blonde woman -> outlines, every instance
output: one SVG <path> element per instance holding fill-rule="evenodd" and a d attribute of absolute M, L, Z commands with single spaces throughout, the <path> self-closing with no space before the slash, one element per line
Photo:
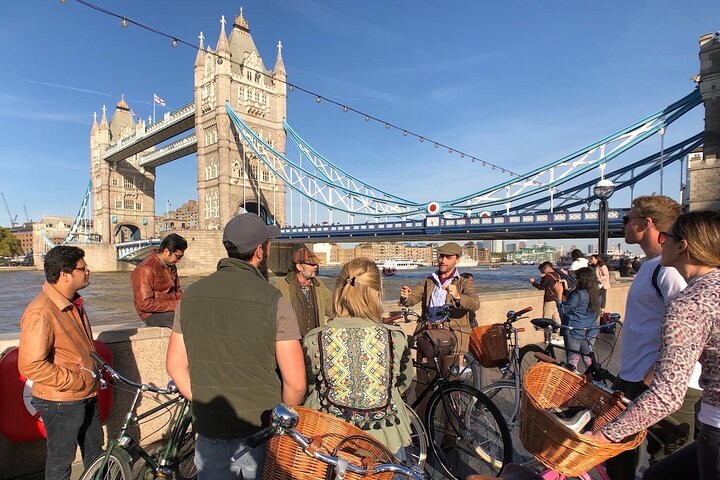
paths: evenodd
<path fill-rule="evenodd" d="M 661 347 L 654 369 L 654 375 L 650 386 L 618 418 L 588 436 L 599 442 L 616 442 L 656 423 L 678 409 L 682 405 L 695 364 L 699 360 L 702 365 L 699 384 L 704 390 L 700 411 L 698 415 L 699 427 L 696 441 L 650 467 L 644 474 L 643 479 L 679 478 L 708 480 L 720 478 L 720 364 L 720 263 L 720 213 L 708 211 L 684 213 L 665 231 L 659 232 L 658 242 L 662 245 L 661 265 L 674 267 L 688 283 L 687 287 L 675 296 L 666 306 L 661 333 Z"/>
<path fill-rule="evenodd" d="M 411 383 L 412 369 L 406 336 L 399 327 L 384 325 L 382 321 L 382 288 L 380 271 L 374 262 L 364 257 L 346 263 L 337 279 L 332 301 L 335 317 L 324 326 L 311 330 L 304 339 L 309 390 L 305 406 L 332 414 L 357 426 L 381 442 L 401 459 L 405 459 L 403 448 L 411 443 L 409 421 L 401 396 Z"/>

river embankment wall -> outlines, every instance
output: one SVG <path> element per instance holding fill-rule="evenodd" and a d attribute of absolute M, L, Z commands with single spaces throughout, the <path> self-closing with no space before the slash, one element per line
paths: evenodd
<path fill-rule="evenodd" d="M 114 367 L 126 377 L 164 387 L 170 379 L 165 370 L 165 357 L 170 330 L 164 328 L 152 327 L 130 328 L 126 325 L 95 327 L 94 332 L 95 337 L 109 346 L 112 352 Z M 527 317 L 516 325 L 526 328 L 520 339 L 521 344 L 536 343 L 542 340 L 541 333 L 534 330 L 528 319 L 541 316 L 543 301 L 542 293 L 528 286 L 528 290 L 481 294 L 477 317 L 480 324 L 500 323 L 508 310 L 518 310 L 530 306 L 534 309 Z M 23 478 L 42 478 L 45 458 L 45 440 L 23 443 L 13 443 L 0 434 L 0 480 Z M 132 400 L 132 392 L 114 387 L 113 392 L 113 409 L 104 426 L 105 434 L 112 437 L 116 435 Z M 140 438 L 143 445 L 159 440 L 167 429 L 167 423 L 170 418 L 169 412 L 143 424 L 129 433 L 136 439 Z M 608 294 L 606 310 L 619 313 L 624 316 L 625 303 L 630 283 L 621 282 L 613 285 Z M 0 352 L 4 352 L 18 345 L 18 334 L 0 335 Z M 141 401 L 139 412 L 144 412 L 157 405 L 158 397 L 148 396 Z M 72 478 L 77 478 L 82 468 L 78 452 Z M 385 305 L 386 313 L 400 308 L 395 304 L 388 301 Z M 402 326 L 406 331 L 413 332 L 415 325 L 411 323 Z M 2 396 L 0 391 L 0 408 L 4 408 Z"/>

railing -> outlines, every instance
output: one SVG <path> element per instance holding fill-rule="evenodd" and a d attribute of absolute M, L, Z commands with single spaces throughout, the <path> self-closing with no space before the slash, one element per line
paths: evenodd
<path fill-rule="evenodd" d="M 159 246 L 162 241 L 158 238 L 152 238 L 119 243 L 115 245 L 117 252 L 117 257 L 119 261 L 127 257 L 133 253 L 146 248 L 150 247 Z"/>
<path fill-rule="evenodd" d="M 136 143 L 142 139 L 183 120 L 195 114 L 195 103 L 191 102 L 166 116 L 160 120 L 156 121 L 145 128 L 144 132 L 139 132 L 131 136 L 123 138 L 116 142 L 108 146 L 102 158 L 107 158 L 113 155 L 132 144 Z"/>
<path fill-rule="evenodd" d="M 175 152 L 197 144 L 197 138 L 195 133 L 180 140 L 165 146 L 153 152 L 141 156 L 138 163 L 139 166 L 146 166 L 146 165 L 162 158 L 163 157 L 168 156 Z"/>

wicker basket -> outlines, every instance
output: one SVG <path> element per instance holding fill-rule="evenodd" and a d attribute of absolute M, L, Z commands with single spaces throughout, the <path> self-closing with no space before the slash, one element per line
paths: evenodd
<path fill-rule="evenodd" d="M 506 332 L 503 324 L 494 324 L 475 327 L 471 333 L 469 343 L 469 349 L 473 356 L 483 367 L 490 368 L 501 366 L 507 364 L 509 360 L 509 351 Z"/>
<path fill-rule="evenodd" d="M 541 362 L 532 366 L 525 377 L 520 410 L 520 438 L 524 447 L 546 466 L 568 476 L 577 476 L 621 452 L 635 448 L 640 445 L 645 437 L 645 431 L 630 436 L 618 443 L 597 443 L 563 425 L 547 409 L 565 407 L 585 407 L 591 409 L 594 419 L 593 430 L 597 430 L 618 416 L 626 408 L 618 398 L 597 388 L 584 377 L 573 373 L 557 365 Z"/>
<path fill-rule="evenodd" d="M 293 440 L 285 436 L 275 436 L 268 442 L 266 459 L 264 469 L 264 480 L 311 480 L 324 479 L 329 465 L 307 456 Z M 322 436 L 322 452 L 329 454 L 333 451 L 340 441 L 352 435 L 369 436 L 360 429 L 329 414 L 303 407 L 293 407 L 299 415 L 299 422 L 296 430 L 306 437 Z M 377 449 L 368 442 L 357 443 L 350 441 L 345 444 L 337 456 L 348 460 L 352 465 L 361 466 L 361 455 L 370 457 L 377 456 Z M 373 476 L 361 476 L 348 471 L 345 478 L 355 480 L 367 479 L 392 480 L 393 473 L 385 473 Z"/>

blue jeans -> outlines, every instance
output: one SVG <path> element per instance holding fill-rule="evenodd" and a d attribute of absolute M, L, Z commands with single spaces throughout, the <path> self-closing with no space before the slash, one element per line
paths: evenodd
<path fill-rule="evenodd" d="M 246 448 L 245 441 L 247 437 L 228 439 L 217 439 L 198 435 L 196 440 L 195 461 L 198 472 L 198 480 L 229 480 L 242 479 L 247 480 L 256 479 L 261 480 L 263 476 L 263 471 L 266 454 L 265 444 L 246 453 L 235 462 L 232 462 L 231 457 Z"/>
<path fill-rule="evenodd" d="M 643 480 L 680 479 L 678 478 L 707 480 L 720 478 L 720 428 L 707 425 L 700 423 L 696 441 L 672 454 L 664 459 L 650 466 L 643 475 Z"/>
<path fill-rule="evenodd" d="M 33 396 L 31 403 L 40 414 L 46 431 L 47 441 L 47 456 L 45 470 L 45 480 L 69 480 L 72 464 L 79 444 L 84 466 L 87 467 L 92 460 L 102 452 L 104 437 L 101 427 L 98 410 L 97 397 L 78 401 L 66 401 L 62 402 L 50 401 Z"/>
<path fill-rule="evenodd" d="M 573 337 L 572 332 L 565 334 L 564 339 L 565 347 L 572 350 L 580 352 L 584 354 L 589 354 L 591 343 L 594 345 L 594 338 L 590 338 L 590 343 L 585 337 Z M 590 365 L 591 361 L 589 356 L 582 355 L 568 351 L 566 350 L 567 362 L 577 368 L 577 366 L 581 357 L 586 367 Z"/>

